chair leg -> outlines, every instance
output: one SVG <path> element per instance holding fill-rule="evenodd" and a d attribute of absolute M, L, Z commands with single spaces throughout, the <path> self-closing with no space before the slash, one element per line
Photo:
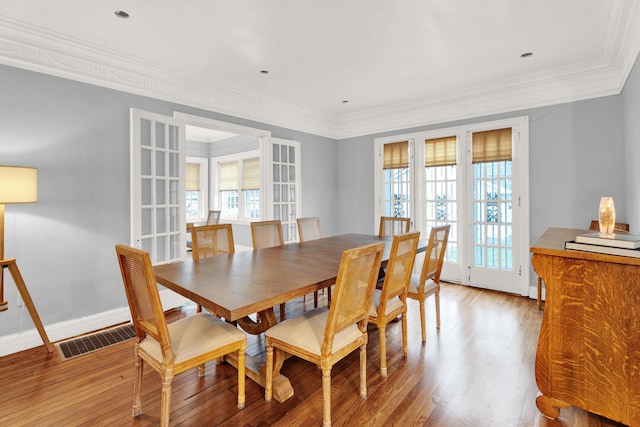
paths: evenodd
<path fill-rule="evenodd" d="M 406 312 L 402 314 L 401 318 L 402 332 L 402 337 L 403 353 L 405 360 L 408 356 L 408 350 L 407 329 L 407 319 Z"/>
<path fill-rule="evenodd" d="M 246 354 L 246 346 L 238 350 L 237 361 L 238 381 L 238 409 L 243 409 L 245 406 L 245 376 Z"/>
<path fill-rule="evenodd" d="M 423 299 L 419 299 L 420 313 L 421 328 L 422 336 L 422 343 L 426 342 L 426 328 L 425 307 L 425 303 Z"/>
<path fill-rule="evenodd" d="M 440 319 L 440 290 L 439 287 L 436 291 L 435 296 L 436 317 L 436 326 L 439 330 L 441 324 Z"/>
<path fill-rule="evenodd" d="M 160 426 L 163 427 L 169 427 L 170 413 L 171 387 L 173 378 L 173 374 L 168 372 L 162 373 L 162 390 L 161 403 Z"/>
<path fill-rule="evenodd" d="M 198 366 L 198 377 L 200 378 L 204 378 L 205 374 L 205 365 L 203 364 Z"/>
<path fill-rule="evenodd" d="M 314 294 L 314 308 L 317 308 L 318 306 L 318 291 L 315 291 Z"/>
<path fill-rule="evenodd" d="M 266 352 L 265 375 L 265 401 L 269 402 L 272 398 L 273 364 L 273 347 L 268 344 L 266 346 Z"/>
<path fill-rule="evenodd" d="M 386 354 L 386 324 L 384 325 L 379 325 L 379 335 L 380 357 L 380 370 L 381 376 L 385 378 L 387 377 Z"/>
<path fill-rule="evenodd" d="M 283 304 L 280 304 L 280 321 L 286 320 L 285 319 L 285 303 L 281 303 Z"/>
<path fill-rule="evenodd" d="M 132 411 L 132 416 L 136 417 L 140 416 L 142 412 L 141 407 L 141 386 L 143 371 L 143 360 L 136 355 L 135 359 L 134 376 L 134 399 Z"/>
<path fill-rule="evenodd" d="M 327 299 L 328 303 L 327 306 L 329 307 L 331 303 L 331 287 L 330 285 L 327 289 Z"/>
<path fill-rule="evenodd" d="M 331 368 L 323 368 L 322 371 L 323 402 L 323 426 L 326 427 L 331 426 Z"/>
<path fill-rule="evenodd" d="M 366 343 L 360 347 L 360 398 L 364 401 L 367 397 L 366 374 Z"/>

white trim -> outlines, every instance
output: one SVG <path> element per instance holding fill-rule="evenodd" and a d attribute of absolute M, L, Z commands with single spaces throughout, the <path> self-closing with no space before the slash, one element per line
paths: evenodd
<path fill-rule="evenodd" d="M 82 335 L 91 332 L 113 326 L 121 323 L 128 322 L 131 320 L 129 308 L 127 306 L 120 308 L 76 319 L 65 321 L 50 325 L 45 325 L 45 329 L 51 342 L 55 342 Z M 44 345 L 36 329 L 36 328 L 0 337 L 0 357 Z M 189 301 L 189 300 L 167 289 L 162 289 L 160 293 L 164 311 L 181 306 Z"/>

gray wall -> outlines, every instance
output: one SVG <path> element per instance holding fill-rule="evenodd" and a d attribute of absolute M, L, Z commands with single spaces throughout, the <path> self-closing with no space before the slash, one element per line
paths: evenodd
<path fill-rule="evenodd" d="M 45 325 L 84 317 L 127 306 L 113 247 L 117 243 L 129 243 L 129 108 L 135 108 L 171 116 L 177 111 L 271 131 L 273 136 L 301 141 L 302 179 L 306 190 L 303 199 L 303 214 L 320 216 L 327 233 L 334 233 L 331 195 L 337 186 L 335 165 L 336 140 L 245 120 L 117 91 L 0 65 L 0 164 L 33 166 L 38 168 L 39 178 L 38 204 L 6 206 L 5 255 L 16 259 Z M 26 309 L 16 307 L 17 293 L 12 281 L 8 278 L 5 293 L 10 310 L 0 313 L 0 337 L 34 328 Z M 322 180 L 316 178 L 326 173 Z"/>

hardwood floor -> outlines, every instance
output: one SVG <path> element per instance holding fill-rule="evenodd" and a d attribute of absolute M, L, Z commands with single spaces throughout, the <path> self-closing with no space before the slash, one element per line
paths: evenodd
<path fill-rule="evenodd" d="M 417 303 L 411 300 L 408 314 L 409 330 L 409 358 L 402 360 L 400 321 L 387 328 L 388 379 L 383 379 L 378 372 L 377 330 L 371 326 L 367 357 L 368 400 L 359 400 L 359 360 L 357 351 L 338 364 L 332 370 L 332 420 L 336 426 L 568 426 L 621 426 L 614 422 L 572 407 L 562 410 L 560 418 L 554 421 L 542 417 L 535 405 L 537 390 L 534 374 L 534 360 L 542 313 L 532 299 L 450 284 L 442 284 L 442 327 L 437 331 L 432 298 L 427 303 L 427 344 L 422 345 Z M 0 426 L 153 426 L 159 423 L 160 381 L 156 371 L 145 369 L 142 390 L 143 416 L 131 418 L 133 361 L 133 341 L 129 341 L 62 362 L 41 347 L 0 358 Z M 321 373 L 316 367 L 302 360 L 289 358 L 281 371 L 291 379 L 296 394 L 284 403 L 264 402 L 264 390 L 247 378 L 246 407 L 242 411 L 236 408 L 236 371 L 230 365 L 208 364 L 205 379 L 198 379 L 196 369 L 177 376 L 173 381 L 171 416 L 171 426 L 258 426 L 275 425 L 286 426 L 319 425 L 322 421 Z M 305 308 L 300 298 L 287 304 L 287 316 L 291 317 Z M 252 337 L 248 352 L 254 355 L 263 353 L 261 337 Z M 193 313 L 194 305 L 168 313 L 169 320 Z M 312 307 L 312 298 L 307 298 L 306 309 Z"/>

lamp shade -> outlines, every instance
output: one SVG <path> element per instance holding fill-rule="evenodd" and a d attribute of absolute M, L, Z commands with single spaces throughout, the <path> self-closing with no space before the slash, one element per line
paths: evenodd
<path fill-rule="evenodd" d="M 10 166 L 6 166 L 0 165 L 0 204 L 29 203 L 33 203 L 37 202 L 37 169 L 32 167 Z"/>

